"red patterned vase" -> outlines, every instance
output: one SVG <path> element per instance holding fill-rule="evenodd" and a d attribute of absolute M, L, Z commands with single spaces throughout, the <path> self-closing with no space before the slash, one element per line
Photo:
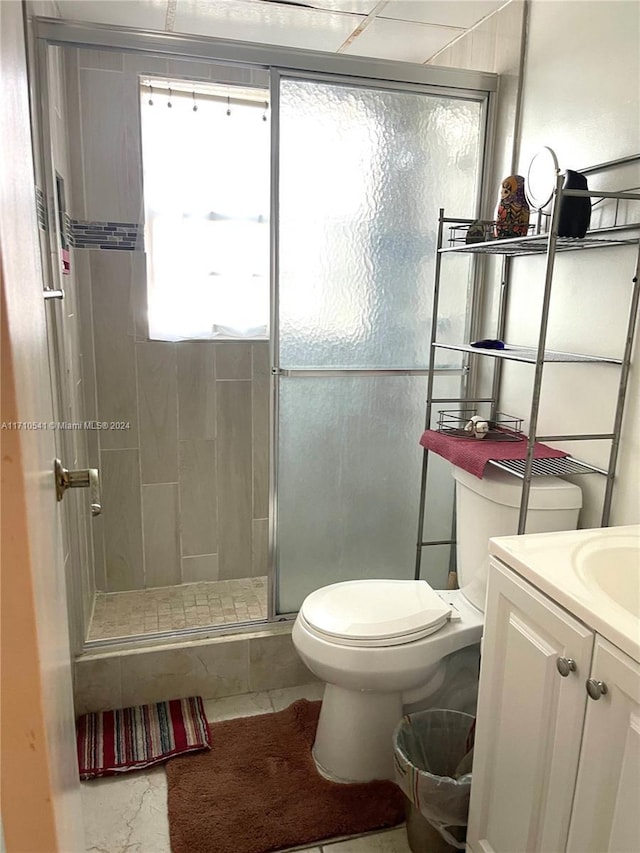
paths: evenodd
<path fill-rule="evenodd" d="M 524 178 L 519 175 L 513 175 L 504 179 L 501 185 L 501 196 L 498 206 L 496 216 L 495 236 L 499 238 L 519 237 L 527 235 L 530 213 L 530 209 L 524 193 Z"/>

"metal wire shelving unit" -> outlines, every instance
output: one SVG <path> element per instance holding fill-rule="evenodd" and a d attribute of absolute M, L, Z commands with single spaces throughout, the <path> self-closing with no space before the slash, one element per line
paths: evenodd
<path fill-rule="evenodd" d="M 623 200 L 640 201 L 639 192 L 610 192 L 563 189 L 564 175 L 558 174 L 552 200 L 548 231 L 523 237 L 465 243 L 464 230 L 473 220 L 448 218 L 441 208 L 438 227 L 425 430 L 431 429 L 433 405 L 458 403 L 466 408 L 474 404 L 490 404 L 492 419 L 499 404 L 503 362 L 509 360 L 534 365 L 526 449 L 522 459 L 489 463 L 523 480 L 517 533 L 525 533 L 531 481 L 536 476 L 557 476 L 595 473 L 606 477 L 601 520 L 602 527 L 608 526 L 631 358 L 640 297 L 640 252 L 639 223 L 617 225 L 588 232 L 584 239 L 562 238 L 557 235 L 560 209 L 563 197 L 581 197 Z M 441 287 L 441 265 L 445 256 L 458 253 L 502 256 L 500 296 L 495 338 L 504 341 L 507 323 L 507 306 L 512 258 L 530 255 L 546 255 L 541 315 L 537 347 L 526 347 L 505 343 L 505 349 L 478 348 L 467 344 L 451 344 L 437 340 L 438 307 Z M 545 349 L 556 254 L 560 252 L 594 250 L 635 244 L 638 248 L 632 284 L 624 349 L 620 358 L 554 351 Z M 607 433 L 542 435 L 537 432 L 544 365 L 549 362 L 607 364 L 619 367 L 618 392 L 612 431 Z M 459 398 L 435 398 L 433 393 L 436 352 L 443 349 L 465 353 L 467 371 L 473 358 L 494 358 L 492 388 L 489 397 L 475 397 L 465 393 Z M 535 442 L 601 440 L 610 442 L 608 466 L 604 469 L 574 458 L 534 459 Z M 429 456 L 430 451 L 425 448 L 423 456 L 417 543 L 416 578 L 420 577 L 423 547 L 431 545 L 455 544 L 455 531 L 451 540 L 423 541 Z M 444 245 L 445 228 L 449 228 L 448 245 Z"/>

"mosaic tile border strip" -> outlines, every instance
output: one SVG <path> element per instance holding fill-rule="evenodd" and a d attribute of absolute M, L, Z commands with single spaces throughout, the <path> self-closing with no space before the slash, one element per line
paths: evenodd
<path fill-rule="evenodd" d="M 88 221 L 70 219 L 69 242 L 76 249 L 83 248 L 133 251 L 137 248 L 142 248 L 138 241 L 142 239 L 142 227 L 139 223 Z"/>

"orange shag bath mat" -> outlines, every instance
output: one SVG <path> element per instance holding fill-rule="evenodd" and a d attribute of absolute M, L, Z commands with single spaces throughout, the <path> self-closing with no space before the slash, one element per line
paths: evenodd
<path fill-rule="evenodd" d="M 310 845 L 333 837 L 352 835 L 396 825 L 404 820 L 403 795 L 392 781 L 343 784 L 328 781 L 318 774 L 311 754 L 321 703 L 299 700 L 283 711 L 210 724 L 211 750 L 203 754 L 171 759 L 166 766 L 168 782 L 168 810 L 172 853 L 266 853 L 300 845 Z"/>

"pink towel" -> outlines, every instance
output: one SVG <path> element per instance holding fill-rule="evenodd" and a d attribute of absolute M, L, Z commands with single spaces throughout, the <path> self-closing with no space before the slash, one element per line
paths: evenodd
<path fill-rule="evenodd" d="M 420 444 L 427 449 L 436 453 L 452 463 L 477 477 L 482 479 L 487 463 L 492 460 L 526 459 L 527 443 L 525 439 L 517 441 L 493 441 L 486 439 L 464 438 L 454 437 L 432 430 L 426 430 L 420 439 Z M 534 458 L 559 458 L 568 456 L 569 453 L 552 448 L 537 442 L 534 446 Z"/>

